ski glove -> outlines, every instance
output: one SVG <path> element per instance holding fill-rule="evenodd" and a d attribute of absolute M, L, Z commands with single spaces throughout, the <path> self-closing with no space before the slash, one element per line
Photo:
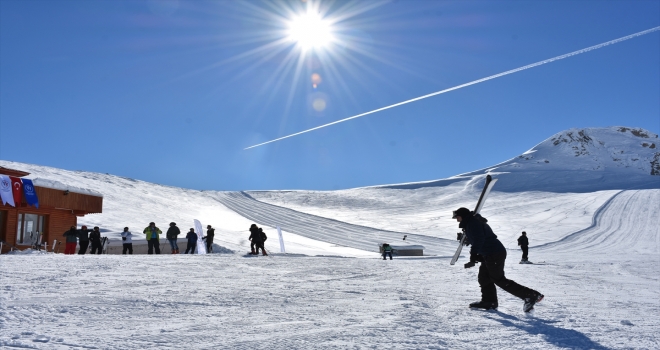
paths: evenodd
<path fill-rule="evenodd" d="M 464 268 L 470 268 L 475 266 L 475 262 L 471 261 L 469 262 L 465 264 L 464 263 Z"/>

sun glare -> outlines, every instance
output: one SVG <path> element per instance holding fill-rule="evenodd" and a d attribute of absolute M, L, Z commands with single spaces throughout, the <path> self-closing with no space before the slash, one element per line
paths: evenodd
<path fill-rule="evenodd" d="M 300 15 L 289 22 L 289 39 L 297 43 L 304 50 L 315 48 L 321 48 L 326 46 L 333 41 L 332 28 L 330 22 L 322 18 L 320 14 L 313 12 L 307 12 L 301 15 Z"/>

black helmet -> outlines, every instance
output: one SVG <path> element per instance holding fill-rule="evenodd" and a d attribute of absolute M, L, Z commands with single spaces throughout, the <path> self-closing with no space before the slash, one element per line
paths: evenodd
<path fill-rule="evenodd" d="M 171 222 L 170 225 L 170 226 L 174 226 L 177 224 L 175 222 Z"/>

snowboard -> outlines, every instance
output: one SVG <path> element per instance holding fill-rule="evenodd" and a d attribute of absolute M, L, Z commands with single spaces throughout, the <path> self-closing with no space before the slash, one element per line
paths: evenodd
<path fill-rule="evenodd" d="M 497 181 L 497 179 L 492 179 L 491 175 L 487 175 L 485 184 L 477 203 L 474 212 L 475 215 L 479 213 L 484 204 L 486 199 L 492 188 Z M 462 250 L 462 248 L 466 243 L 466 236 L 464 231 L 459 241 L 459 245 L 455 253 L 450 262 L 450 265 L 454 265 L 458 259 Z"/>

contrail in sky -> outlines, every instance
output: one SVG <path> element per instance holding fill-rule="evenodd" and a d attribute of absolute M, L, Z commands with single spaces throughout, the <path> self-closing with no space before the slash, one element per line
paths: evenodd
<path fill-rule="evenodd" d="M 302 131 L 278 138 L 265 142 L 245 148 L 244 150 L 254 148 L 274 142 L 316 130 L 371 114 L 417 101 L 469 86 L 521 71 L 570 57 L 576 55 L 584 53 L 644 35 L 660 30 L 660 26 L 636 33 L 616 39 L 558 56 L 521 67 L 483 78 L 446 89 L 404 101 L 353 116 Z"/>

